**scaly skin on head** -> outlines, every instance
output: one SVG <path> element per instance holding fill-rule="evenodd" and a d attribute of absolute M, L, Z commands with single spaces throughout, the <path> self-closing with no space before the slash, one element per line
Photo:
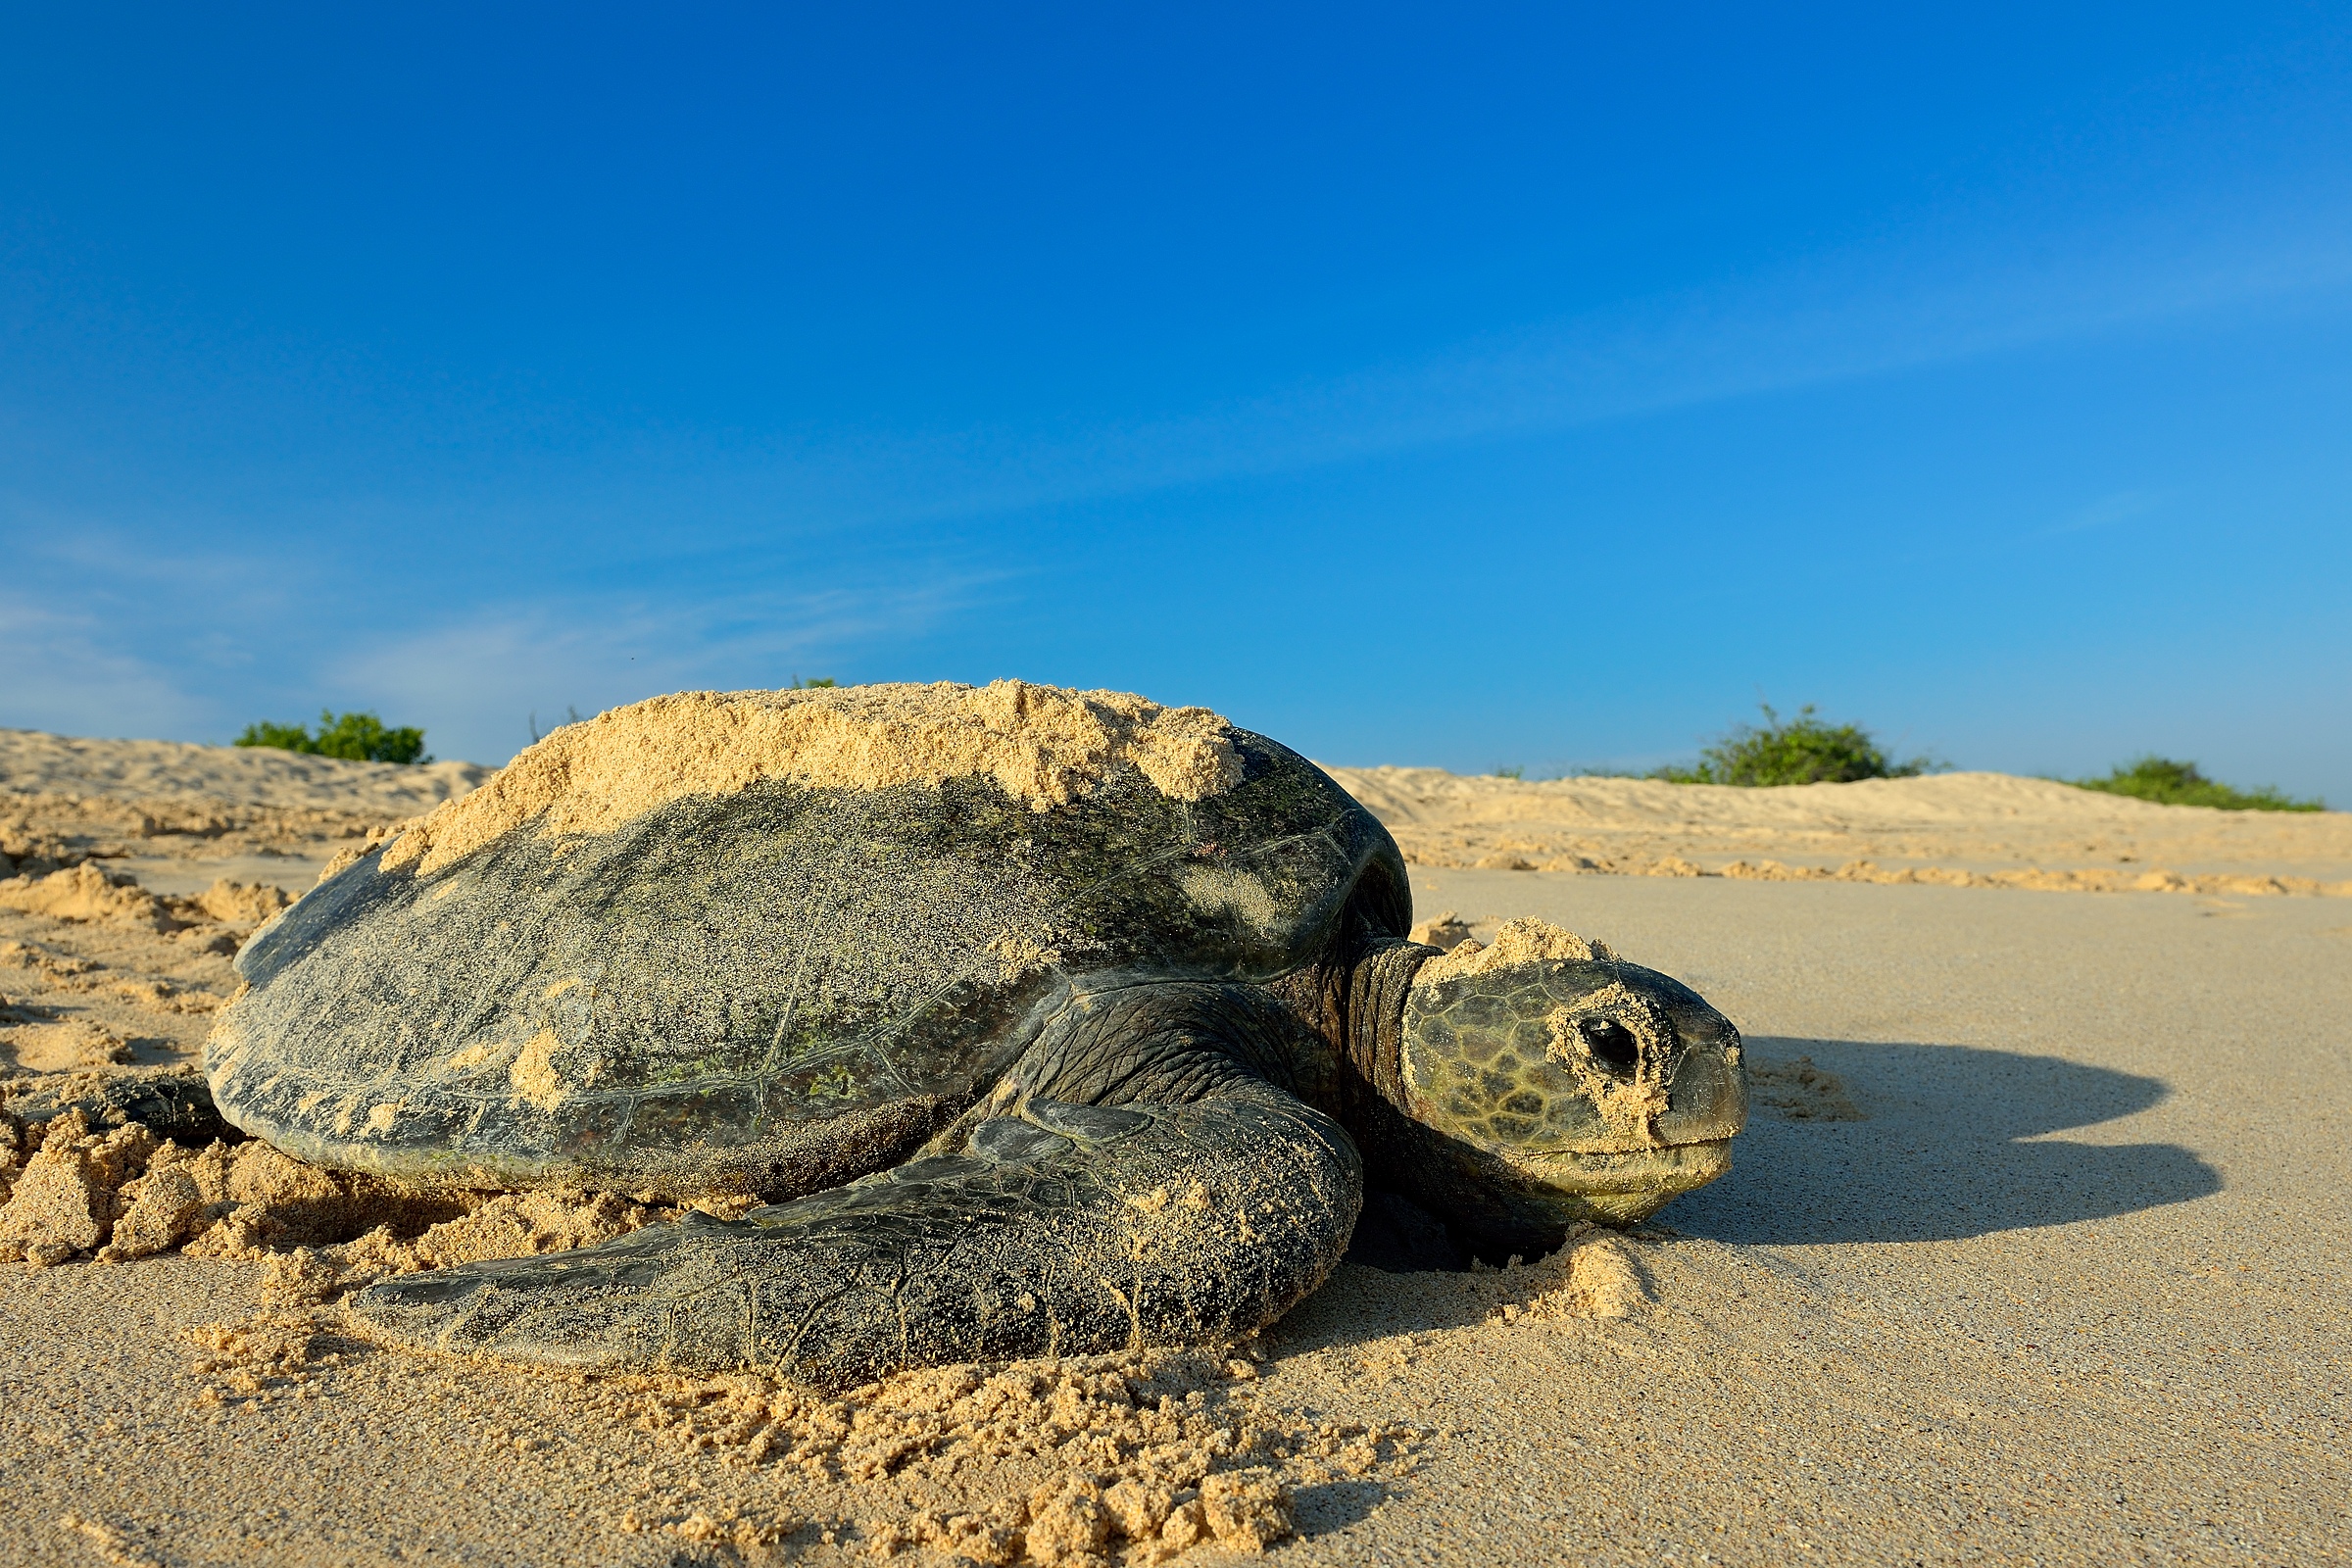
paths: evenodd
<path fill-rule="evenodd" d="M 1483 1251 L 1536 1253 L 1555 1247 L 1577 1223 L 1631 1224 L 1729 1169 L 1729 1141 L 1744 1121 L 1745 1095 L 1738 1030 L 1688 988 L 1540 921 L 1506 925 L 1493 949 L 1443 955 L 1405 943 L 1370 946 L 1355 968 L 1347 1022 L 1350 1077 L 1360 1087 L 1347 1117 L 1365 1149 L 1375 1179 L 1395 1184 L 1454 1227 Z"/>

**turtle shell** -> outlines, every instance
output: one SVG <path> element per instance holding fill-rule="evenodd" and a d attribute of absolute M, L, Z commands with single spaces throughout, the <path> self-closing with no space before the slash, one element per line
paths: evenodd
<path fill-rule="evenodd" d="M 563 836 L 526 821 L 442 866 L 383 868 L 381 848 L 322 883 L 246 946 L 235 961 L 248 986 L 223 1013 L 206 1050 L 213 1095 L 229 1121 L 308 1160 L 414 1181 L 469 1186 L 560 1185 L 680 1196 L 814 1191 L 895 1160 L 956 1114 L 1007 1068 L 1071 994 L 1135 977 L 1264 982 L 1326 953 L 1350 906 L 1376 931 L 1401 936 L 1410 915 L 1403 864 L 1386 830 L 1318 768 L 1274 741 L 1234 729 L 1240 782 L 1199 801 L 1171 798 L 1127 760 L 1081 798 L 1041 811 L 983 775 L 863 789 L 774 781 L 671 800 L 605 833 Z"/>

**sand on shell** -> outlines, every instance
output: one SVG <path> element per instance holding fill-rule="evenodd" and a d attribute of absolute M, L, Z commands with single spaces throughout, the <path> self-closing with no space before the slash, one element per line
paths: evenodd
<path fill-rule="evenodd" d="M 621 1562 L 1105 1560 L 1263 1549 L 1290 1561 L 2328 1561 L 2352 1549 L 2346 1417 L 2351 1083 L 2339 1030 L 2352 1005 L 2352 918 L 2331 899 L 2180 893 L 2080 898 L 1995 888 L 1453 869 L 1415 864 L 1416 905 L 1452 942 L 1496 943 L 1510 917 L 1543 917 L 1695 985 L 1743 1029 L 1757 1095 L 1731 1175 L 1631 1234 L 1509 1270 L 1399 1272 L 1371 1246 L 1257 1343 L 1173 1356 L 948 1370 L 818 1400 L 756 1380 L 578 1377 L 382 1349 L 348 1332 L 333 1295 L 371 1268 L 568 1245 L 647 1216 L 464 1199 L 453 1213 L 368 1209 L 399 1195 L 316 1192 L 259 1152 L 145 1149 L 124 1129 L 67 1125 L 47 1190 L 130 1200 L 80 1224 L 120 1260 L 0 1266 L 0 1557 L 30 1562 Z M 209 939 L 234 923 L 75 916 L 0 902 L 0 1003 L 9 1032 L 77 1027 L 113 1060 L 51 1072 L 22 1064 L 8 1091 L 177 1070 L 234 979 Z M 2131 826 L 2139 843 L 2215 845 L 2237 875 L 2325 872 L 2336 822 L 2288 822 L 2267 861 L 2197 815 Z M 261 1213 L 212 1247 L 132 1255 L 214 1209 L 205 1162 L 250 1162 Z M 2048 849 L 2029 814 L 1953 810 L 1935 845 Z M 1801 863 L 1829 827 L 1748 820 L 1742 856 Z M 324 1230 L 254 1234 L 306 1202 Z M 1695 856 L 1721 821 L 1672 823 Z"/>
<path fill-rule="evenodd" d="M 655 698 L 560 728 L 532 746 L 479 789 L 452 800 L 408 826 L 383 853 L 385 870 L 412 864 L 425 874 L 529 821 L 553 835 L 605 833 L 681 796 L 728 794 L 770 779 L 816 787 L 875 789 L 973 776 L 992 778 L 1006 795 L 1042 811 L 1087 794 L 1118 762 L 1132 763 L 1165 796 L 1194 802 L 1233 786 L 1242 771 L 1226 721 L 1202 708 L 1169 709 L 1124 692 L 1079 692 L 1002 679 L 979 689 L 957 683 L 895 684 L 778 691 L 690 692 Z"/>

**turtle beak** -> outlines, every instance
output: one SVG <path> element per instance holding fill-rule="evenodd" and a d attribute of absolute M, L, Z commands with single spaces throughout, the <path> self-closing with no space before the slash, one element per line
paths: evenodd
<path fill-rule="evenodd" d="M 1560 1091 L 1544 1143 L 1557 1149 L 1592 1153 L 1620 1153 L 1721 1142 L 1735 1136 L 1744 1124 L 1746 1102 L 1740 1036 L 1731 1022 L 1689 992 L 1637 983 L 1613 982 L 1553 1009 L 1545 1020 L 1548 1037 L 1544 1067 L 1532 1074 L 1545 1090 Z"/>
<path fill-rule="evenodd" d="M 1616 984 L 1554 1011 L 1547 1061 L 1571 1078 L 1580 1105 L 1564 1104 L 1560 1136 L 1550 1147 L 1496 1151 L 1514 1170 L 1608 1223 L 1637 1223 L 1673 1199 L 1728 1172 L 1732 1139 L 1745 1124 L 1746 1094 L 1738 1030 L 1711 1007 L 1679 1005 L 1671 995 Z"/>

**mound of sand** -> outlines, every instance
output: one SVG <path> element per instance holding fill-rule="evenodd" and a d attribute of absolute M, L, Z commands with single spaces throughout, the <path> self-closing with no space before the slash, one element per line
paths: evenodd
<path fill-rule="evenodd" d="M 777 1463 L 813 1478 L 863 1483 L 883 1501 L 919 1504 L 859 1521 L 868 1553 L 878 1559 L 906 1553 L 990 1565 L 1101 1563 L 1116 1552 L 1131 1566 L 1163 1563 L 1199 1545 L 1254 1554 L 1295 1534 L 1295 1489 L 1373 1473 L 1406 1455 L 1422 1435 L 1404 1423 L 1375 1427 L 1314 1420 L 1248 1397 L 1255 1362 L 1219 1350 L 1189 1349 L 959 1366 L 908 1373 L 826 1398 L 753 1376 L 721 1379 L 603 1378 L 590 1385 L 590 1408 L 681 1446 L 710 1449 L 745 1464 Z M 654 1519 L 624 1518 L 624 1528 L 651 1528 Z M 667 1528 L 692 1537 L 697 1528 L 680 1519 Z"/>
<path fill-rule="evenodd" d="M 132 876 L 106 871 L 94 863 L 86 861 L 38 877 L 21 875 L 0 881 L 0 906 L 74 923 L 96 923 L 170 933 L 210 922 L 248 932 L 290 905 L 291 899 L 278 887 L 218 879 L 207 890 L 190 898 L 148 893 Z"/>
<path fill-rule="evenodd" d="M 2352 894 L 2352 813 L 2233 811 L 2163 806 L 2048 781 L 1985 772 L 1761 789 L 1597 777 L 1537 782 L 1458 775 L 1432 768 L 1326 769 L 1392 830 L 1409 862 L 1431 866 L 1651 875 L 2021 887 L 2051 891 L 2141 891 L 2250 894 Z"/>
<path fill-rule="evenodd" d="M 471 790 L 495 770 L 478 764 L 457 760 L 411 765 L 352 761 L 262 748 L 217 747 L 166 741 L 90 739 L 0 728 L 0 793 L 102 797 L 122 802 L 220 803 L 239 806 L 336 811 L 384 818 L 409 817 Z"/>
<path fill-rule="evenodd" d="M 970 776 L 991 777 L 1010 796 L 1042 811 L 1085 795 L 1117 763 L 1133 763 L 1163 795 L 1200 800 L 1239 782 L 1240 764 L 1223 719 L 1201 708 L 1167 709 L 1132 695 L 998 681 L 988 686 L 893 684 L 791 691 L 695 692 L 656 698 L 558 730 L 521 754 L 480 791 L 442 806 L 404 832 L 383 857 L 387 870 L 416 861 L 427 873 L 532 818 L 557 834 L 601 834 L 682 796 L 731 793 L 769 779 L 816 787 L 878 788 Z"/>
<path fill-rule="evenodd" d="M 83 739 L 0 729 L 0 880 L 15 875 L 36 879 L 98 861 L 134 873 L 158 894 L 197 894 L 224 878 L 293 895 L 310 886 L 338 850 L 377 829 L 415 816 L 472 789 L 494 770 L 465 761 L 407 766 L 347 761 L 257 748 L 210 747 L 169 742 Z M 248 926 L 267 910 L 218 918 Z"/>
<path fill-rule="evenodd" d="M 651 1207 L 612 1195 L 548 1190 L 522 1193 L 416 1188 L 305 1164 L 257 1140 L 184 1148 L 135 1122 L 98 1128 L 78 1105 L 47 1120 L 22 1119 L 0 1106 L 0 1260 L 52 1265 L 90 1253 L 100 1262 L 125 1261 L 183 1247 L 193 1256 L 270 1264 L 271 1289 L 285 1299 L 318 1301 L 384 1276 L 493 1258 L 530 1255 L 592 1245 L 687 1212 L 683 1207 Z M 739 1215 L 751 1200 L 701 1204 L 706 1213 Z"/>

